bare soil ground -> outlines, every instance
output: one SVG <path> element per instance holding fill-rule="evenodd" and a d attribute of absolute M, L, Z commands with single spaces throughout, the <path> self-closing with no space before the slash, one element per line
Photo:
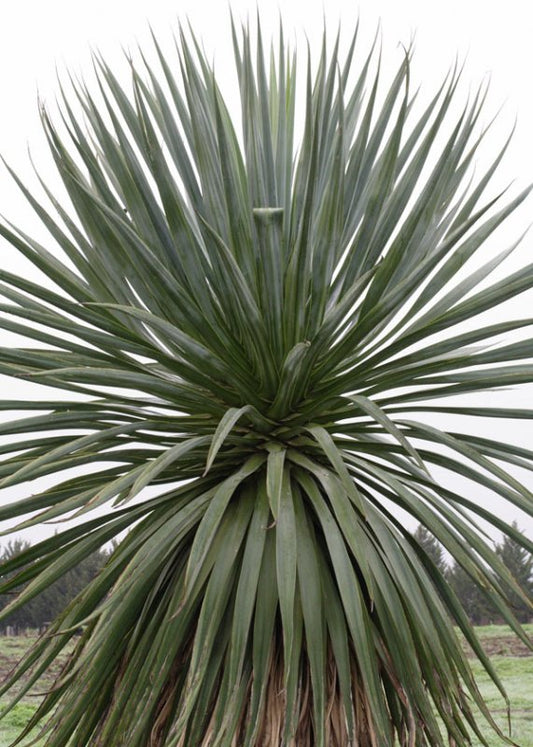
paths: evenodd
<path fill-rule="evenodd" d="M 520 657 L 533 655 L 531 649 L 523 642 L 513 635 L 504 635 L 482 639 L 483 648 L 489 657 L 500 656 L 505 656 Z"/>

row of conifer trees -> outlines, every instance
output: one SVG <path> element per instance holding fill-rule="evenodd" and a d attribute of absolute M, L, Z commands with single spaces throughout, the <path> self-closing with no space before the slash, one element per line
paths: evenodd
<path fill-rule="evenodd" d="M 96 552 L 71 569 L 50 587 L 0 622 L 0 635 L 8 630 L 17 633 L 30 629 L 43 629 L 87 585 L 105 563 L 109 555 L 110 549 L 103 549 Z M 449 564 L 440 543 L 420 524 L 415 533 L 416 538 L 445 574 L 472 622 L 479 625 L 498 622 L 498 614 L 485 597 L 481 589 L 457 563 Z M 533 556 L 507 536 L 497 547 L 497 553 L 515 578 L 530 597 L 533 596 Z M 28 547 L 28 543 L 18 538 L 7 544 L 0 553 L 0 560 L 5 561 Z M 518 618 L 523 623 L 529 622 L 530 612 L 525 604 L 517 594 L 511 592 L 509 595 Z M 12 599 L 9 595 L 0 595 L 0 611 Z"/>
<path fill-rule="evenodd" d="M 29 629 L 43 629 L 57 616 L 78 593 L 82 591 L 103 566 L 109 556 L 111 549 L 101 549 L 91 555 L 71 569 L 48 588 L 29 601 L 22 607 L 16 610 L 0 622 L 0 634 L 6 634 L 7 631 L 19 634 Z M 5 562 L 17 554 L 28 548 L 30 543 L 20 539 L 14 539 L 4 547 L 0 549 L 0 561 Z M 4 609 L 16 593 L 11 594 L 0 595 L 0 610 Z M 0 564 L 0 580 L 2 579 Z"/>
<path fill-rule="evenodd" d="M 461 567 L 456 561 L 450 564 L 441 545 L 423 526 L 419 525 L 415 533 L 416 538 L 447 578 L 454 590 L 472 623 L 480 625 L 500 622 L 498 613 L 485 595 L 480 587 Z M 523 548 L 519 544 L 509 537 L 504 537 L 501 543 L 496 545 L 496 553 L 529 598 L 533 598 L 533 555 Z M 507 595 L 519 621 L 523 623 L 531 622 L 531 612 L 528 606 L 518 594 L 508 588 Z M 512 525 L 517 528 L 516 521 Z"/>

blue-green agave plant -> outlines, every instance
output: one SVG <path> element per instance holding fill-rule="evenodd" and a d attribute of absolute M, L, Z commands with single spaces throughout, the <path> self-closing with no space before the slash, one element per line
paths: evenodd
<path fill-rule="evenodd" d="M 530 328 L 533 318 L 503 319 L 487 326 L 476 317 L 533 287 L 533 264 L 494 282 L 489 277 L 515 247 L 469 265 L 491 235 L 525 198 L 526 191 L 509 201 L 490 193 L 489 183 L 502 154 L 479 176 L 471 171 L 480 140 L 481 94 L 456 111 L 458 75 L 452 71 L 424 108 L 409 89 L 410 52 L 405 52 L 393 81 L 384 86 L 374 51 L 359 60 L 355 36 L 345 55 L 325 44 L 300 80 L 294 54 L 281 37 L 265 55 L 260 33 L 232 26 L 241 111 L 229 113 L 212 68 L 192 33 L 179 31 L 175 58 L 165 57 L 155 39 L 156 61 L 131 66 L 131 85 L 123 86 L 102 58 L 96 57 L 97 95 L 76 82 L 62 101 L 63 124 L 58 129 L 44 110 L 41 116 L 51 152 L 71 202 L 63 205 L 46 185 L 47 208 L 13 175 L 51 235 L 46 247 L 4 221 L 0 233 L 51 280 L 45 287 L 1 268 L 1 326 L 38 343 L 27 348 L 1 348 L 0 373 L 36 381 L 64 392 L 56 401 L 2 401 L 1 409 L 28 412 L 0 426 L 4 439 L 1 487 L 18 485 L 21 497 L 0 507 L 0 519 L 21 518 L 20 528 L 74 515 L 79 521 L 6 563 L 1 591 L 24 590 L 2 613 L 5 617 L 103 544 L 122 536 L 107 565 L 28 652 L 4 686 L 16 703 L 66 648 L 73 653 L 24 732 L 41 724 L 46 746 L 301 747 L 463 745 L 497 727 L 476 685 L 456 630 L 462 633 L 499 689 L 504 689 L 443 574 L 409 531 L 420 522 L 481 587 L 519 636 L 528 641 L 505 601 L 505 590 L 517 587 L 477 525 L 481 519 L 531 550 L 533 543 L 476 499 L 476 486 L 488 487 L 506 503 L 533 515 L 532 494 L 506 467 L 533 468 L 533 451 L 500 442 L 493 418 L 532 419 L 533 410 L 473 406 L 466 395 L 533 381 L 532 340 L 505 343 L 505 333 Z M 460 433 L 436 428 L 434 413 L 468 416 Z M 32 491 L 32 479 L 54 476 L 53 486 Z M 297 104 L 305 116 L 302 137 L 295 137 Z M 471 488 L 457 493 L 455 474 Z"/>

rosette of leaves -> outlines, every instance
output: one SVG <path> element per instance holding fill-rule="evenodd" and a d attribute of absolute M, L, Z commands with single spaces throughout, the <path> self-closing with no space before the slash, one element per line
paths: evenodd
<path fill-rule="evenodd" d="M 405 514 L 425 528 L 478 584 L 521 638 L 527 639 L 506 605 L 505 591 L 521 592 L 477 525 L 481 518 L 531 551 L 529 540 L 473 498 L 479 484 L 531 515 L 533 495 L 508 471 L 511 464 L 531 469 L 533 451 L 500 442 L 485 418 L 531 419 L 533 411 L 474 406 L 463 396 L 532 381 L 531 341 L 505 342 L 505 334 L 531 326 L 531 317 L 485 324 L 478 316 L 533 286 L 533 264 L 495 281 L 489 277 L 516 245 L 487 258 L 484 243 L 527 195 L 504 199 L 487 189 L 502 154 L 480 176 L 471 174 L 480 138 L 481 94 L 456 110 L 458 75 L 453 71 L 423 107 L 409 90 L 410 53 L 403 53 L 395 77 L 383 84 L 373 50 L 360 57 L 355 40 L 341 56 L 338 41 L 296 70 L 296 55 L 281 37 L 267 54 L 260 34 L 232 27 L 241 111 L 229 111 L 211 66 L 192 33 L 179 31 L 176 57 L 166 57 L 155 40 L 156 61 L 131 64 L 131 84 L 123 85 L 102 58 L 96 57 L 97 91 L 77 82 L 63 98 L 61 128 L 43 111 L 44 130 L 70 204 L 42 184 L 47 198 L 37 198 L 13 175 L 51 235 L 46 247 L 5 222 L 0 233 L 50 279 L 44 286 L 1 269 L 2 327 L 34 341 L 28 348 L 2 349 L 0 372 L 61 390 L 59 400 L 3 401 L 2 409 L 27 412 L 0 427 L 17 442 L 2 446 L 2 487 L 19 485 L 23 496 L 0 508 L 1 519 L 20 517 L 20 528 L 73 516 L 79 521 L 6 563 L 3 593 L 24 586 L 21 595 L 2 612 L 7 615 L 104 544 L 123 537 L 103 570 L 63 612 L 20 663 L 1 692 L 18 685 L 15 703 L 69 644 L 74 651 L 26 729 L 43 724 L 46 745 L 212 746 L 460 745 L 496 726 L 477 688 L 454 627 L 459 628 L 503 694 L 502 686 L 442 572 L 404 524 Z M 434 426 L 435 412 L 469 417 L 459 433 Z M 454 474 L 471 484 L 469 492 L 454 490 Z M 32 480 L 46 475 L 47 488 L 32 490 Z"/>

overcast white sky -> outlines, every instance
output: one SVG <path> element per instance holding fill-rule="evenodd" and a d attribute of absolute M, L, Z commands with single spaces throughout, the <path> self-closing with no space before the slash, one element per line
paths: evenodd
<path fill-rule="evenodd" d="M 266 38 L 276 30 L 281 15 L 286 33 L 301 37 L 305 31 L 312 44 L 320 39 L 324 17 L 333 31 L 339 22 L 348 36 L 360 16 L 363 47 L 372 39 L 380 19 L 383 31 L 385 59 L 397 64 L 401 50 L 399 43 L 407 44 L 415 37 L 413 82 L 432 93 L 456 58 L 465 60 L 464 92 L 490 77 L 490 90 L 486 111 L 486 122 L 503 106 L 500 117 L 489 139 L 494 155 L 516 119 L 516 132 L 500 175 L 502 184 L 515 180 L 518 188 L 533 181 L 533 22 L 527 2 L 516 0 L 492 4 L 478 0 L 449 0 L 445 4 L 419 0 L 362 0 L 358 3 L 339 0 L 279 0 L 277 4 L 263 0 L 235 0 L 230 4 L 237 18 L 254 17 L 258 8 Z M 46 151 L 37 113 L 37 89 L 44 100 L 52 103 L 58 90 L 56 70 L 90 75 L 90 48 L 99 49 L 111 64 L 123 65 L 121 48 L 148 43 L 148 23 L 163 40 L 168 38 L 178 19 L 188 18 L 208 50 L 215 50 L 219 74 L 224 75 L 225 60 L 230 49 L 228 4 L 214 0 L 95 0 L 83 3 L 61 0 L 20 0 L 3 6 L 0 28 L 0 153 L 24 178 L 31 179 L 27 150 L 28 146 L 46 177 Z M 0 171 L 0 213 L 27 228 L 37 226 L 29 208 L 21 199 L 4 171 Z M 533 198 L 506 228 L 510 244 L 532 220 Z M 24 272 L 24 265 L 3 242 L 0 246 L 2 266 Z M 533 386 L 506 397 L 509 404 L 531 406 Z M 533 446 L 533 426 L 525 425 L 512 429 L 515 439 Z M 532 261 L 533 233 L 524 243 L 513 263 Z M 533 295 L 521 299 L 517 314 L 532 315 Z M 0 396 L 9 396 L 12 383 L 3 378 Z M 521 526 L 533 535 L 533 524 L 518 516 Z M 0 344 L 9 343 L 9 337 L 0 331 Z"/>

